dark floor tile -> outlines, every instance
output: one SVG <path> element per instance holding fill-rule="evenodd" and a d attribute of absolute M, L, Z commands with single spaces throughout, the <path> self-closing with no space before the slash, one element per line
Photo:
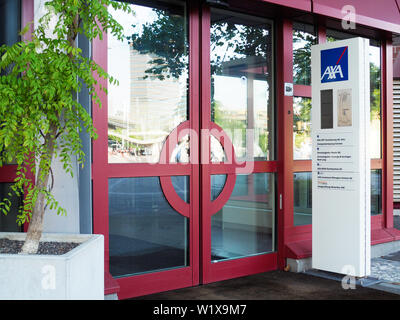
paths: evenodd
<path fill-rule="evenodd" d="M 137 298 L 135 299 L 146 300 L 372 300 L 393 299 L 400 300 L 400 295 L 392 294 L 359 286 L 355 289 L 344 290 L 339 281 L 330 280 L 305 274 L 294 273 L 279 271 L 274 271 L 265 273 L 204 285 L 155 294 Z"/>

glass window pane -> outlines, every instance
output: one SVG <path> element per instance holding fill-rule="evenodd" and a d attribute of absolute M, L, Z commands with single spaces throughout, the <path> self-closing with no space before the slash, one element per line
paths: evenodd
<path fill-rule="evenodd" d="M 301 85 L 311 85 L 311 46 L 317 43 L 316 31 L 314 26 L 300 23 L 293 22 L 293 83 Z"/>
<path fill-rule="evenodd" d="M 12 45 L 20 40 L 19 34 L 21 27 L 21 5 L 20 0 L 0 0 L 0 46 L 5 45 L 11 46 Z M 16 164 L 16 160 L 12 159 L 11 161 L 6 161 L 5 164 Z M 0 146 L 0 152 L 3 156 L 5 151 L 4 146 Z M 5 73 L 7 71 L 1 70 L 0 75 Z"/>
<path fill-rule="evenodd" d="M 175 211 L 165 198 L 160 185 L 159 177 L 140 177 L 136 178 L 109 178 L 109 235 L 110 257 L 110 272 L 114 277 L 125 276 L 146 272 L 152 272 L 171 268 L 182 267 L 189 265 L 188 219 Z M 189 193 L 188 186 L 182 186 L 182 193 Z"/>
<path fill-rule="evenodd" d="M 10 200 L 12 204 L 10 210 L 10 212 L 6 215 L 0 212 L 0 232 L 17 232 L 22 231 L 22 228 L 16 223 L 17 219 L 18 209 L 22 204 L 22 197 L 18 197 L 11 189 L 12 183 L 0 183 L 0 202 L 6 197 Z M 9 191 L 12 195 L 10 198 L 8 195 Z"/>
<path fill-rule="evenodd" d="M 210 55 L 211 65 L 211 120 L 223 128 L 233 142 L 236 157 L 241 161 L 273 160 L 273 131 L 273 71 L 272 24 L 263 19 L 217 10 L 212 10 L 211 19 L 211 41 L 210 45 L 211 51 Z"/>
<path fill-rule="evenodd" d="M 311 159 L 312 155 L 311 127 L 311 99 L 302 97 L 294 97 L 293 100 L 293 150 L 294 160 L 304 160 Z"/>
<path fill-rule="evenodd" d="M 189 190 L 190 188 L 189 182 L 190 184 L 190 177 L 188 176 L 171 176 L 171 180 L 174 188 L 176 192 L 182 200 L 188 203 L 190 202 L 190 194 Z"/>
<path fill-rule="evenodd" d="M 119 86 L 109 86 L 108 103 L 108 162 L 113 163 L 153 163 L 158 162 L 161 149 L 166 138 L 173 129 L 188 118 L 187 90 L 188 80 L 188 52 L 186 11 L 183 2 L 171 2 L 161 7 L 162 2 L 158 2 L 157 7 L 147 7 L 139 5 L 130 5 L 136 14 L 132 16 L 120 11 L 116 12 L 110 7 L 110 11 L 123 27 L 125 38 L 123 42 L 108 34 L 108 73 L 119 80 Z"/>
<path fill-rule="evenodd" d="M 370 133 L 369 140 L 370 158 L 381 158 L 381 75 L 380 46 L 370 45 L 369 47 L 370 69 L 370 122 Z"/>
<path fill-rule="evenodd" d="M 170 159 L 170 163 L 189 163 L 190 153 L 190 142 L 189 135 L 185 135 L 181 140 L 179 140 L 176 146 L 171 155 Z"/>
<path fill-rule="evenodd" d="M 275 224 L 274 211 L 275 206 L 274 177 L 274 173 L 257 173 L 249 175 L 238 175 L 233 193 L 228 201 L 222 209 L 211 217 L 211 260 L 214 262 L 227 259 L 232 259 L 275 251 L 275 235 L 274 228 Z"/>
<path fill-rule="evenodd" d="M 19 32 L 21 28 L 20 15 L 21 10 L 20 7 L 20 0 L 0 0 L 0 45 L 6 44 L 6 45 L 10 46 L 18 41 L 19 41 Z"/>
<path fill-rule="evenodd" d="M 375 215 L 382 214 L 382 170 L 371 170 L 371 215 Z"/>
<path fill-rule="evenodd" d="M 370 66 L 370 123 L 369 146 L 370 157 L 373 159 L 376 158 L 381 158 L 381 81 L 381 53 L 380 42 L 370 38 L 369 52 Z M 356 37 L 355 35 L 350 34 L 328 29 L 327 32 L 327 41 L 332 42 L 334 41 Z"/>
<path fill-rule="evenodd" d="M 311 172 L 299 172 L 294 174 L 294 226 L 307 225 L 312 224 L 312 176 Z"/>
<path fill-rule="evenodd" d="M 226 182 L 227 175 L 211 175 L 211 201 L 212 201 L 218 198 L 224 187 Z"/>
<path fill-rule="evenodd" d="M 294 226 L 308 225 L 312 224 L 312 172 L 298 172 L 294 174 Z M 382 170 L 371 170 L 371 216 L 375 215 L 382 214 Z"/>
<path fill-rule="evenodd" d="M 225 151 L 223 148 L 223 147 L 219 141 L 212 135 L 211 134 L 210 143 L 210 159 L 211 163 L 221 163 L 226 162 L 227 158 Z"/>

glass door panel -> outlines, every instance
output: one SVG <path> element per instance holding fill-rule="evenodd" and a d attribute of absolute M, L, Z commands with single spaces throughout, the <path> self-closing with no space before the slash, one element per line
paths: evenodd
<path fill-rule="evenodd" d="M 272 30 L 272 24 L 264 19 L 260 19 L 230 12 L 217 10 L 211 10 L 210 45 L 211 85 L 211 120 L 218 125 L 227 133 L 233 144 L 237 160 L 243 161 L 274 160 L 274 132 L 273 97 Z"/>
<path fill-rule="evenodd" d="M 119 85 L 110 85 L 108 97 L 108 163 L 117 167 L 121 163 L 143 164 L 158 163 L 167 138 L 175 128 L 188 119 L 187 92 L 188 71 L 189 67 L 186 7 L 183 2 L 172 1 L 153 3 L 149 1 L 146 6 L 135 4 L 130 5 L 135 15 L 115 11 L 109 6 L 110 13 L 116 17 L 124 30 L 124 38 L 122 42 L 113 35 L 108 35 L 108 73 L 118 77 Z M 126 177 L 108 178 L 109 221 L 110 271 L 113 276 L 121 277 L 179 267 L 189 266 L 188 218 L 176 211 L 171 204 L 174 200 L 165 196 L 156 167 L 150 172 L 144 172 L 145 177 L 135 177 L 135 173 L 125 172 Z M 189 198 L 189 186 L 184 176 L 170 176 L 171 181 L 177 195 L 185 202 Z M 187 157 L 187 138 L 173 151 L 172 162 L 184 162 Z"/>
<path fill-rule="evenodd" d="M 198 91 L 195 87 L 189 92 L 198 67 L 189 60 L 189 45 L 194 46 L 195 42 L 188 39 L 199 35 L 189 34 L 189 24 L 194 25 L 199 23 L 194 17 L 200 10 L 191 6 L 189 11 L 186 1 L 173 0 L 128 1 L 134 15 L 115 10 L 110 6 L 109 11 L 123 28 L 123 41 L 119 41 L 111 34 L 104 34 L 104 40 L 93 41 L 93 58 L 112 76 L 118 80 L 118 85 L 108 85 L 108 95 L 100 94 L 103 104 L 103 109 L 93 108 L 94 125 L 98 130 L 99 138 L 93 142 L 93 190 L 94 232 L 105 234 L 105 271 L 115 278 L 120 288 L 119 298 L 126 298 L 198 284 L 198 273 L 194 270 L 198 263 L 198 246 L 193 234 L 197 234 L 199 190 L 196 186 L 195 168 L 189 160 L 193 130 L 198 119 L 193 111 L 198 109 L 198 104 L 190 99 L 190 93 Z"/>
<path fill-rule="evenodd" d="M 118 20 L 124 29 L 124 38 L 123 43 L 113 35 L 108 35 L 108 73 L 118 78 L 120 84 L 109 86 L 108 103 L 108 163 L 157 163 L 165 140 L 172 130 L 188 118 L 187 92 L 188 72 L 189 63 L 188 56 L 187 17 L 184 3 L 173 1 L 159 3 L 157 7 L 151 7 L 152 1 L 148 1 L 148 6 L 132 4 L 131 8 L 135 12 L 135 16 L 118 12 Z M 110 8 L 110 13 L 116 15 L 115 11 Z"/>
<path fill-rule="evenodd" d="M 239 175 L 236 180 L 235 186 L 229 199 L 221 210 L 212 216 L 211 229 L 211 257 L 212 263 L 226 259 L 232 259 L 272 252 L 274 251 L 274 228 L 275 224 L 274 209 L 274 173 L 256 173 L 249 175 Z M 220 188 L 216 184 L 215 189 Z"/>
<path fill-rule="evenodd" d="M 109 230 L 110 258 L 110 272 L 113 277 L 132 275 L 147 272 L 153 272 L 165 269 L 188 266 L 188 219 L 174 210 L 168 202 L 163 193 L 158 177 L 137 177 L 133 178 L 109 178 Z M 184 187 L 180 193 L 187 196 L 189 189 Z"/>
<path fill-rule="evenodd" d="M 210 190 L 202 190 L 203 279 L 204 283 L 275 269 L 276 265 L 275 240 L 275 193 L 276 167 L 274 149 L 273 52 L 273 32 L 272 23 L 266 19 L 219 9 L 204 8 L 203 15 L 208 21 L 203 21 L 203 32 L 209 31 L 209 38 L 204 37 L 203 45 L 208 47 L 208 57 L 203 57 L 202 62 L 209 67 L 203 69 L 203 75 L 210 74 L 208 79 L 203 79 L 203 86 L 207 83 L 209 87 L 208 91 L 203 87 L 203 129 L 209 129 L 208 139 L 211 150 L 203 149 L 203 153 L 209 152 L 209 162 L 202 165 L 203 186 L 208 186 Z"/>

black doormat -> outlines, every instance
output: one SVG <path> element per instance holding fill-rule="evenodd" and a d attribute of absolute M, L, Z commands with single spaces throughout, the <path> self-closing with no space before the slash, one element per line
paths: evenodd
<path fill-rule="evenodd" d="M 398 251 L 393 253 L 392 253 L 386 256 L 383 256 L 382 258 L 387 260 L 398 261 L 400 262 L 400 251 Z"/>

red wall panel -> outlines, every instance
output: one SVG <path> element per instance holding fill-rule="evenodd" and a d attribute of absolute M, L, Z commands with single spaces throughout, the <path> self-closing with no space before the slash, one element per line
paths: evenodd
<path fill-rule="evenodd" d="M 297 1 L 289 0 L 263 0 L 263 1 L 288 7 L 296 9 L 298 9 L 306 11 L 311 12 L 312 4 L 311 6 L 312 0 L 295 0 Z"/>
<path fill-rule="evenodd" d="M 337 0 L 333 1 L 329 0 L 313 0 L 313 12 L 319 14 L 339 19 L 343 19 L 342 8 L 346 5 L 352 5 L 355 9 L 356 19 L 356 23 L 384 30 L 400 33 L 400 12 L 398 4 L 400 1 L 392 0 L 382 0 L 378 1 L 374 0 Z"/>

